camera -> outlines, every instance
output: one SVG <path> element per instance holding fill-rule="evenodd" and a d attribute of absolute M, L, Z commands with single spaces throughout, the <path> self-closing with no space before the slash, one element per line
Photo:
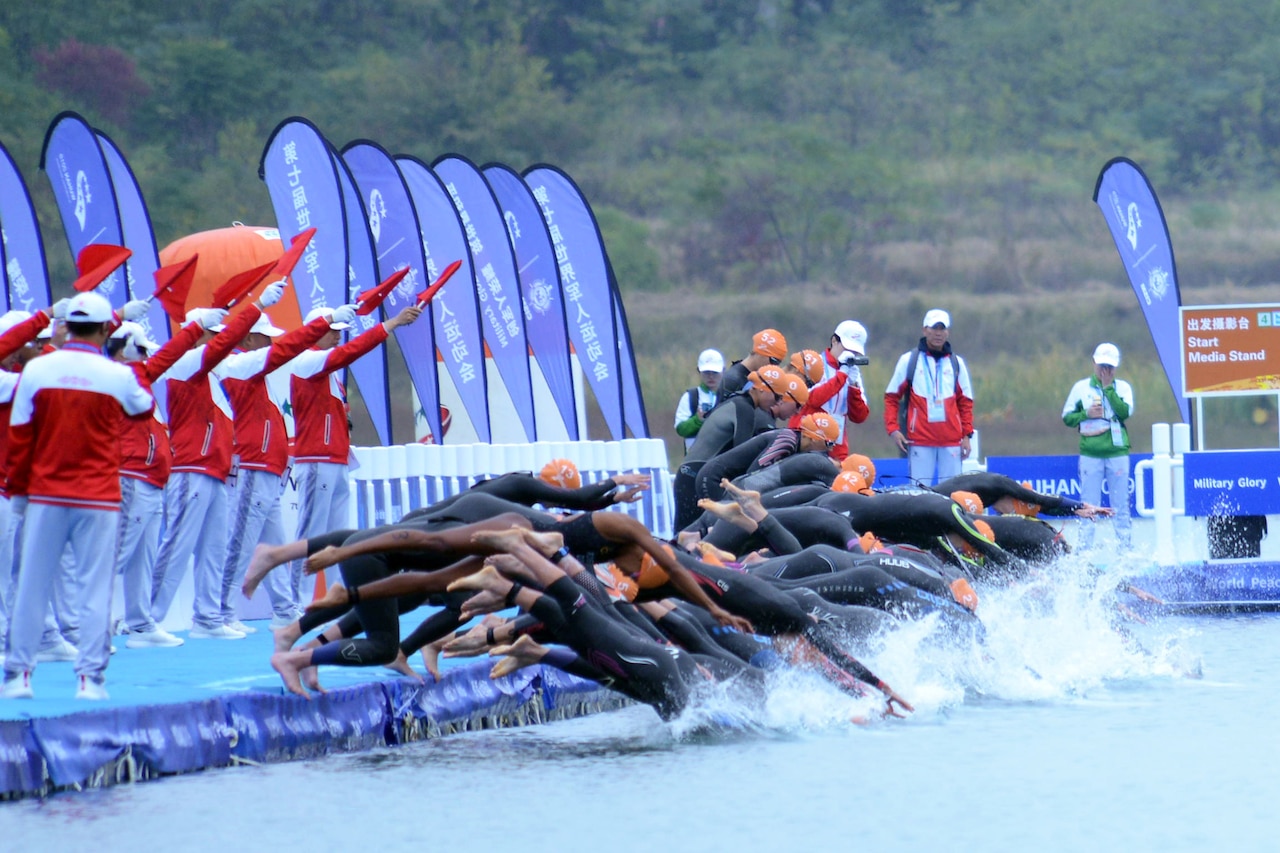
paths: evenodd
<path fill-rule="evenodd" d="M 855 353 L 849 363 L 858 366 L 864 366 L 870 364 L 870 359 L 864 355 L 860 355 Z"/>

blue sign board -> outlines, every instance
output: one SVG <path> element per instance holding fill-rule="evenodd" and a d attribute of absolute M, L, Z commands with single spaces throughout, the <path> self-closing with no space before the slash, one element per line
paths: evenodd
<path fill-rule="evenodd" d="M 1031 490 L 1044 494 L 1068 497 L 1077 500 L 1081 500 L 1078 464 L 1080 458 L 1076 455 L 1052 456 L 986 457 L 987 471 L 1003 474 L 1021 482 L 1029 482 Z M 1151 454 L 1130 454 L 1130 515 L 1136 515 L 1134 478 L 1133 469 L 1140 462 L 1151 458 Z M 1105 480 L 1103 486 L 1103 506 L 1111 506 Z M 1151 490 L 1150 474 L 1148 472 L 1146 486 L 1149 495 Z"/>
<path fill-rule="evenodd" d="M 1280 514 L 1280 450 L 1250 450 L 1246 451 L 1209 451 L 1191 452 L 1184 455 L 1185 497 L 1186 514 L 1194 516 Z"/>

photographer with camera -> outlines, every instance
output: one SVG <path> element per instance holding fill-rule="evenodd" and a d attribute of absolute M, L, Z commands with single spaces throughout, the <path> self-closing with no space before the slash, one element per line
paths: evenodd
<path fill-rule="evenodd" d="M 808 403 L 788 426 L 798 427 L 800 416 L 820 412 L 831 414 L 839 427 L 838 438 L 828 454 L 837 461 L 842 461 L 848 454 L 845 418 L 857 424 L 864 422 L 870 416 L 859 367 L 869 363 L 866 353 L 867 331 L 862 324 L 854 320 L 845 320 L 835 328 L 823 358 L 823 379 L 810 388 Z"/>
<path fill-rule="evenodd" d="M 959 475 L 962 470 L 962 460 L 970 455 L 970 440 L 973 434 L 973 393 L 969 373 L 963 359 L 953 353 L 948 339 L 951 318 L 945 310 L 934 308 L 924 314 L 923 333 L 916 349 L 903 354 L 898 361 L 885 393 L 884 426 L 889 435 L 909 460 L 909 474 L 914 482 L 927 487 L 938 481 Z"/>
<path fill-rule="evenodd" d="M 701 380 L 699 385 L 689 389 L 682 395 L 675 411 L 674 426 L 678 435 L 684 439 L 686 452 L 692 446 L 706 417 L 717 404 L 719 399 L 718 391 L 724 367 L 724 359 L 720 352 L 714 349 L 706 349 L 698 356 L 697 367 Z"/>

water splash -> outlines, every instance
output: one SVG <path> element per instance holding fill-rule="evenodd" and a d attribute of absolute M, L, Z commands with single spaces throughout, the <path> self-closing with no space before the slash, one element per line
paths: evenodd
<path fill-rule="evenodd" d="M 1127 596 L 1116 591 L 1121 580 L 1135 568 L 1124 559 L 1100 569 L 1081 556 L 1070 555 L 1025 581 L 1008 587 L 981 586 L 979 613 L 987 631 L 982 641 L 958 637 L 935 616 L 902 624 L 872 644 L 876 650 L 862 661 L 915 706 L 914 721 L 933 719 L 960 705 L 975 702 L 1046 703 L 1079 702 L 1127 683 L 1199 675 L 1200 661 L 1192 649 L 1193 629 L 1142 623 L 1126 607 Z M 858 698 L 845 695 L 815 674 L 791 670 L 771 674 L 764 702 L 744 703 L 730 686 L 711 687 L 671 726 L 678 739 L 714 733 L 751 731 L 776 735 L 848 726 L 852 718 L 878 719 L 884 705 L 880 697 Z"/>

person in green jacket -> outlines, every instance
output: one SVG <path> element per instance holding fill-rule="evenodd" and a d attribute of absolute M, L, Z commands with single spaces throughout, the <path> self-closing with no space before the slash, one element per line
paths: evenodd
<path fill-rule="evenodd" d="M 1113 343 L 1098 344 L 1093 354 L 1094 374 L 1074 384 L 1063 407 L 1062 418 L 1066 425 L 1079 431 L 1079 461 L 1080 499 L 1087 504 L 1100 505 L 1105 480 L 1110 505 L 1114 511 L 1114 529 L 1118 546 L 1127 550 L 1131 544 L 1129 438 L 1125 424 L 1134 411 L 1134 394 L 1129 383 L 1114 376 L 1120 361 L 1120 352 Z M 1095 530 L 1093 524 L 1084 524 L 1081 529 L 1079 544 L 1082 548 L 1092 547 Z"/>
<path fill-rule="evenodd" d="M 692 446 L 707 414 L 715 407 L 718 401 L 718 389 L 724 367 L 724 358 L 716 349 L 706 349 L 698 356 L 697 367 L 701 380 L 698 386 L 688 389 L 681 397 L 676 409 L 674 424 L 677 434 L 684 439 L 686 451 Z"/>

